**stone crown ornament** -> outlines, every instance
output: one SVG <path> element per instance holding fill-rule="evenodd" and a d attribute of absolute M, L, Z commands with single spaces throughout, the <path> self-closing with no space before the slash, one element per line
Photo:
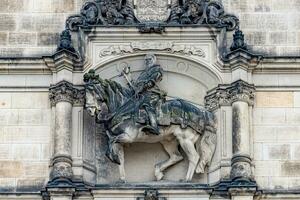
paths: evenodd
<path fill-rule="evenodd" d="M 79 27 L 89 28 L 95 26 L 133 26 L 142 27 L 141 32 L 150 32 L 153 30 L 163 30 L 156 27 L 197 25 L 202 26 L 208 26 L 216 28 L 225 28 L 228 30 L 234 30 L 238 24 L 239 20 L 236 16 L 225 13 L 223 5 L 219 1 L 203 0 L 176 0 L 171 2 L 170 0 L 151 0 L 153 1 L 145 0 L 93 0 L 95 1 L 90 1 L 84 4 L 79 15 L 70 16 L 67 20 L 66 24 L 67 28 L 73 31 L 77 31 Z"/>
<path fill-rule="evenodd" d="M 243 33 L 239 28 L 238 26 L 233 36 L 233 42 L 231 47 L 230 48 L 231 51 L 234 51 L 240 49 L 247 51 L 248 49 L 247 44 L 245 42 L 244 35 Z"/>
<path fill-rule="evenodd" d="M 73 46 L 70 32 L 69 30 L 66 30 L 62 31 L 57 49 L 57 51 L 63 50 L 67 50 L 73 53 L 76 53 L 76 51 Z"/>

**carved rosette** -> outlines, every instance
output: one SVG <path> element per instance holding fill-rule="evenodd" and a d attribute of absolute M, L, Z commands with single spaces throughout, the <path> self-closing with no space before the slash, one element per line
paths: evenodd
<path fill-rule="evenodd" d="M 230 106 L 233 102 L 240 101 L 247 102 L 251 107 L 254 103 L 255 95 L 255 89 L 254 85 L 249 84 L 241 80 L 235 82 L 230 85 L 221 85 L 219 86 L 215 89 L 209 92 L 207 96 L 205 98 L 205 107 L 209 110 L 215 110 L 219 108 L 221 106 Z"/>
<path fill-rule="evenodd" d="M 52 106 L 54 106 L 59 102 L 68 102 L 75 105 L 84 105 L 84 98 L 85 94 L 84 90 L 81 90 L 74 87 L 73 84 L 70 83 L 66 81 L 64 81 L 57 83 L 57 84 L 50 87 L 50 92 L 49 96 L 51 103 Z"/>

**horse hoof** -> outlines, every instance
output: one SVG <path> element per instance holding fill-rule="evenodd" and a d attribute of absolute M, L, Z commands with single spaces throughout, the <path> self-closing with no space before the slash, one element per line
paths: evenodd
<path fill-rule="evenodd" d="M 127 183 L 126 180 L 120 179 L 115 183 L 118 184 L 126 184 Z"/>
<path fill-rule="evenodd" d="M 192 180 L 180 179 L 179 182 L 184 183 L 190 183 L 191 181 Z"/>
<path fill-rule="evenodd" d="M 163 180 L 161 179 L 165 176 L 164 175 L 160 170 L 158 165 L 156 165 L 155 168 L 155 176 L 157 181 Z"/>
<path fill-rule="evenodd" d="M 155 174 L 157 181 L 163 180 L 162 179 L 164 176 L 165 175 L 161 172 L 156 174 Z"/>
<path fill-rule="evenodd" d="M 155 176 L 157 181 L 163 180 L 161 179 L 165 176 L 164 175 L 163 173 L 159 171 L 155 171 Z"/>

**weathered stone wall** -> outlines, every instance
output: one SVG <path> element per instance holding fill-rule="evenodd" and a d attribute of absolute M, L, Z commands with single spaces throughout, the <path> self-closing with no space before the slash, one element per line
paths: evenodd
<path fill-rule="evenodd" d="M 18 56 L 16 57 L 23 56 L 27 57 L 48 55 L 53 53 L 56 47 L 57 41 L 59 37 L 59 33 L 64 29 L 65 23 L 65 19 L 70 15 L 79 12 L 80 8 L 82 4 L 82 0 L 2 0 L 0 6 L 0 53 L 1 57 Z"/>
<path fill-rule="evenodd" d="M 80 8 L 84 0 L 2 0 L 0 7 L 0 24 L 1 28 L 0 35 L 0 56 L 39 56 L 53 53 L 60 32 L 63 30 L 66 18 L 70 15 L 79 13 Z M 287 2 L 276 0 L 222 0 L 227 12 L 236 14 L 241 21 L 240 25 L 245 33 L 248 42 L 255 51 L 269 55 L 300 55 L 300 0 L 291 0 Z"/>
<path fill-rule="evenodd" d="M 245 33 L 245 37 L 247 41 L 255 51 L 270 55 L 300 55 L 300 1 L 298 0 L 283 1 L 275 0 L 222 0 L 228 12 L 233 13 L 240 19 L 240 27 Z"/>
<path fill-rule="evenodd" d="M 300 94 L 298 91 L 292 91 L 274 92 L 271 91 L 267 92 L 257 92 L 256 105 L 254 111 L 254 152 L 255 174 L 256 179 L 260 187 L 266 189 L 299 189 L 300 185 L 300 136 L 299 132 L 300 128 L 300 98 L 299 100 Z"/>
<path fill-rule="evenodd" d="M 0 185 L 1 183 L 0 192 L 19 192 L 38 191 L 44 186 L 48 179 L 49 173 L 50 142 L 50 128 L 51 116 L 50 107 L 48 99 L 48 92 L 0 92 Z"/>

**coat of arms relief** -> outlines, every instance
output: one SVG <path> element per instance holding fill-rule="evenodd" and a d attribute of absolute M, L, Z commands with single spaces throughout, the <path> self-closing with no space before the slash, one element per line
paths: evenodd
<path fill-rule="evenodd" d="M 83 6 L 79 15 L 70 16 L 67 20 L 66 25 L 70 30 L 75 31 L 80 27 L 109 26 L 138 26 L 148 24 L 158 24 L 161 26 L 183 26 L 192 24 L 200 26 L 204 25 L 216 28 L 225 28 L 228 30 L 234 30 L 237 26 L 239 21 L 238 18 L 233 15 L 225 13 L 224 6 L 219 1 L 213 0 L 93 0 L 95 1 L 89 0 Z"/>
<path fill-rule="evenodd" d="M 143 22 L 150 21 L 166 21 L 168 18 L 170 14 L 171 10 L 170 11 L 171 5 L 171 1 L 169 0 L 134 0 L 134 2 L 135 14 L 138 19 Z"/>

